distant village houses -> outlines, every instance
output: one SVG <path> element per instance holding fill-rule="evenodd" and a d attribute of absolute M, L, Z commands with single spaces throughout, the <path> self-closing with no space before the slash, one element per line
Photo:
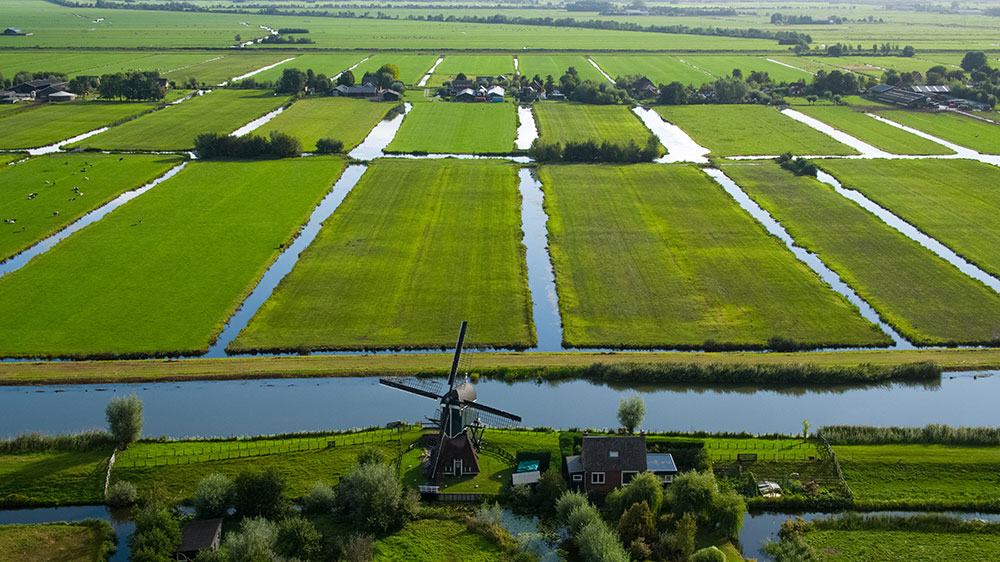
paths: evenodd
<path fill-rule="evenodd" d="M 343 85 L 339 85 L 334 88 L 331 94 L 335 96 L 359 98 L 365 98 L 374 101 L 399 101 L 402 97 L 402 93 L 388 88 L 382 88 L 377 85 L 377 74 L 368 72 L 364 75 L 360 83 L 352 86 Z"/>
<path fill-rule="evenodd" d="M 484 102 L 497 103 L 502 102 L 506 94 L 506 89 L 499 85 L 507 82 L 507 77 L 503 75 L 496 76 L 477 76 L 474 80 L 463 78 L 453 80 L 450 85 L 453 101 L 469 103 Z"/>
<path fill-rule="evenodd" d="M 53 101 L 73 101 L 77 96 L 69 92 L 69 83 L 65 81 L 56 79 L 39 79 L 25 82 L 16 85 L 6 91 L 0 91 L 0 104 L 11 104 L 23 101 L 34 101 L 38 102 Z"/>
<path fill-rule="evenodd" d="M 897 85 L 879 84 L 867 90 L 865 96 L 876 101 L 908 108 L 931 108 L 939 106 L 944 106 L 961 110 L 975 110 L 986 111 L 990 109 L 989 105 L 976 101 L 959 98 L 951 95 L 950 87 L 946 85 Z"/>

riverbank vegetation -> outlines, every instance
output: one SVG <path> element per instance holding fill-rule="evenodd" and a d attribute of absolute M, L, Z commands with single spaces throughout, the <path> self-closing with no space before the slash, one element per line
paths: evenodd
<path fill-rule="evenodd" d="M 411 109 L 393 140 L 387 147 L 387 152 L 412 153 L 506 154 L 512 153 L 516 134 L 516 111 L 512 105 L 505 103 L 480 103 L 476 104 L 435 102 L 419 102 Z"/>
<path fill-rule="evenodd" d="M 96 519 L 88 519 L 71 523 L 64 522 L 26 525 L 0 525 L 0 550 L 6 560 L 16 560 L 22 562 L 104 562 L 117 550 L 117 535 L 109 522 Z"/>
<path fill-rule="evenodd" d="M 739 208 L 718 185 L 693 166 L 544 166 L 540 171 L 549 217 L 549 237 L 566 343 L 574 346 L 730 349 L 747 348 L 791 349 L 840 345 L 885 345 L 888 337 L 867 321 L 845 300 L 823 286 L 817 277 Z"/>

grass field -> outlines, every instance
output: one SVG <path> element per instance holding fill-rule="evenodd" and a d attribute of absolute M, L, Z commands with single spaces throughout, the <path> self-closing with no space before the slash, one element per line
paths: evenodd
<path fill-rule="evenodd" d="M 729 77 L 734 69 L 740 69 L 745 77 L 749 77 L 751 71 L 766 72 L 774 82 L 810 81 L 811 76 L 807 71 L 789 68 L 769 61 L 762 57 L 743 55 L 696 55 L 683 57 L 686 62 L 708 72 L 717 77 Z"/>
<path fill-rule="evenodd" d="M 627 145 L 630 141 L 643 147 L 651 133 L 628 106 L 616 105 L 590 105 L 562 102 L 540 102 L 533 106 L 541 141 L 561 143 L 587 141 L 593 141 L 599 143 L 606 141 L 621 145 Z"/>
<path fill-rule="evenodd" d="M 924 160 L 902 161 L 832 160 L 823 162 L 823 167 L 833 174 L 847 187 L 858 190 L 929 235 L 994 275 L 1000 277 L 1000 196 L 993 187 L 1000 184 L 1000 170 L 993 166 L 970 160 Z"/>
<path fill-rule="evenodd" d="M 341 349 L 452 346 L 460 320 L 470 320 L 471 329 L 466 345 L 485 347 L 527 347 L 534 342 L 521 233 L 516 167 L 498 162 L 437 161 L 386 161 L 373 164 L 331 218 L 294 268 L 230 347 L 234 349 Z"/>
<path fill-rule="evenodd" d="M 815 253 L 882 316 L 912 342 L 923 345 L 940 344 L 953 341 L 975 343 L 994 340 L 1000 335 L 1000 296 L 885 224 L 856 204 L 839 195 L 830 187 L 811 178 L 795 176 L 772 164 L 753 166 L 725 166 L 725 172 L 778 221 L 782 223 L 796 243 Z"/>
<path fill-rule="evenodd" d="M 821 553 L 821 562 L 884 562 L 904 560 L 908 562 L 935 562 L 948 559 L 966 562 L 990 562 L 996 559 L 996 553 L 1000 551 L 1000 537 L 994 535 L 970 533 L 935 533 L 892 531 L 812 531 L 804 534 L 805 541 Z"/>
<path fill-rule="evenodd" d="M 465 74 L 469 79 L 473 79 L 477 76 L 491 76 L 495 77 L 502 74 L 514 74 L 513 56 L 509 54 L 505 55 L 485 54 L 474 55 L 466 54 L 449 55 L 444 58 L 428 81 L 428 86 L 433 87 L 441 86 L 444 82 L 453 80 L 460 73 Z"/>
<path fill-rule="evenodd" d="M 585 56 L 578 55 L 518 54 L 518 69 L 520 74 L 531 78 L 537 74 L 544 81 L 550 74 L 557 83 L 560 77 L 565 74 L 569 67 L 574 67 L 582 81 L 588 79 L 598 82 L 606 81 L 604 77 L 587 60 Z"/>
<path fill-rule="evenodd" d="M 382 65 L 389 64 L 396 65 L 400 70 L 399 78 L 406 84 L 416 84 L 434 64 L 438 57 L 438 55 L 420 54 L 382 53 L 372 55 L 369 59 L 353 71 L 359 83 L 365 72 L 376 72 Z"/>
<path fill-rule="evenodd" d="M 907 126 L 914 128 L 959 145 L 987 154 L 1000 154 L 1000 125 L 992 124 L 972 118 L 947 112 L 935 113 L 885 110 L 878 112 L 878 115 Z"/>
<path fill-rule="evenodd" d="M 0 129 L 3 133 L 0 137 L 0 148 L 7 149 L 35 148 L 55 143 L 143 113 L 159 106 L 157 103 L 143 102 L 76 101 L 52 104 L 46 104 L 13 113 L 0 114 Z"/>
<path fill-rule="evenodd" d="M 674 57 L 661 55 L 597 55 L 592 58 L 601 68 L 613 78 L 628 75 L 644 75 L 657 84 L 662 83 L 666 84 L 676 81 L 685 84 L 693 84 L 697 86 L 715 79 L 712 75 L 683 62 Z"/>
<path fill-rule="evenodd" d="M 477 562 L 499 562 L 506 559 L 500 550 L 484 536 L 469 532 L 464 524 L 454 521 L 435 519 L 420 519 L 407 523 L 402 530 L 378 541 L 374 545 L 373 562 L 392 562 L 404 560 L 408 562 L 429 562 L 450 561 Z"/>
<path fill-rule="evenodd" d="M 288 102 L 289 98 L 285 96 L 275 96 L 271 91 L 247 90 L 229 90 L 219 89 L 160 111 L 129 122 L 87 139 L 74 146 L 99 148 L 106 150 L 185 150 L 193 148 L 195 137 L 203 133 L 216 133 L 227 134 Z"/>
<path fill-rule="evenodd" d="M 661 106 L 655 108 L 666 120 L 680 127 L 699 144 L 710 149 L 713 156 L 747 155 L 776 155 L 788 152 L 801 155 L 834 155 L 857 154 L 853 149 L 836 141 L 830 137 L 781 114 L 774 108 L 757 105 L 730 105 L 726 106 Z"/>
<path fill-rule="evenodd" d="M 314 150 L 318 140 L 322 138 L 333 138 L 343 142 L 345 152 L 358 145 L 396 103 L 373 103 L 366 100 L 332 97 L 309 97 L 298 101 L 252 134 L 266 136 L 272 131 L 280 131 L 298 138 L 306 151 Z"/>
<path fill-rule="evenodd" d="M 516 133 L 516 111 L 512 105 L 505 103 L 478 103 L 474 104 L 443 102 L 417 103 L 407 115 L 394 139 L 387 147 L 388 151 L 406 153 L 420 151 L 435 153 L 463 153 L 486 154 L 508 153 L 512 152 Z"/>
<path fill-rule="evenodd" d="M 103 539 L 94 527 L 82 524 L 51 523 L 27 525 L 0 525 L 0 550 L 5 560 L 25 562 L 105 562 L 105 558 L 101 556 L 101 544 Z"/>
<path fill-rule="evenodd" d="M 182 161 L 182 157 L 164 156 L 125 156 L 94 154 L 68 154 L 37 157 L 14 166 L 0 167 L 0 197 L 4 219 L 15 219 L 17 223 L 0 225 L 0 261 L 20 252 L 71 223 L 81 216 L 128 190 L 140 187 Z M 38 193 L 35 198 L 29 200 L 28 193 Z"/>
<path fill-rule="evenodd" d="M 562 461 L 559 446 L 559 432 L 510 431 L 493 429 L 484 432 L 484 441 L 490 445 L 498 447 L 515 456 L 520 452 L 549 454 L 550 470 L 558 471 Z M 444 491 L 451 493 L 480 493 L 499 494 L 502 486 L 509 481 L 517 465 L 484 450 L 479 456 L 481 473 L 472 478 L 445 477 L 440 481 Z M 412 471 L 406 471 L 410 474 L 404 474 L 404 481 L 417 482 Z"/>
<path fill-rule="evenodd" d="M 0 280 L 0 315 L 18 320 L 0 325 L 0 354 L 9 356 L 127 354 L 206 351 L 227 320 L 280 251 L 279 246 L 290 241 L 335 180 L 343 164 L 335 159 L 314 158 L 253 163 L 235 162 L 193 164 L 175 176 Z M 293 176 L 297 180 L 283 185 L 274 182 Z"/>
<path fill-rule="evenodd" d="M 1000 464 L 1000 447 L 963 447 L 939 445 L 914 444 L 908 445 L 834 446 L 845 477 L 858 503 L 892 502 L 931 503 L 944 506 L 978 502 L 990 503 L 1000 496 L 1000 482 L 996 477 Z"/>
<path fill-rule="evenodd" d="M 281 60 L 294 57 L 294 59 L 257 74 L 252 77 L 255 81 L 278 81 L 286 69 L 297 68 L 304 72 L 310 69 L 317 74 L 325 74 L 329 79 L 362 60 L 365 55 L 360 53 L 287 53 L 280 56 L 275 56 L 275 60 L 268 64 L 273 64 Z M 246 72 L 232 73 L 232 77 L 244 74 Z M 267 66 L 267 64 L 260 64 L 256 68 Z"/>
<path fill-rule="evenodd" d="M 873 345 L 886 343 L 886 337 L 864 320 L 846 301 L 822 285 L 818 277 L 743 212 L 716 183 L 694 167 L 653 165 L 619 166 L 545 166 L 541 171 L 549 217 L 549 239 L 563 321 L 565 342 L 573 346 L 632 347 L 698 347 L 711 343 L 763 347 L 771 337 L 784 337 L 806 345 Z"/>
<path fill-rule="evenodd" d="M 796 106 L 795 110 L 820 120 L 842 131 L 889 153 L 913 155 L 953 154 L 953 151 L 941 145 L 874 119 L 850 107 L 825 105 L 807 105 L 805 106 Z"/>
<path fill-rule="evenodd" d="M 0 455 L 0 499 L 19 505 L 101 504 L 104 500 L 103 485 L 111 450 L 93 450 L 85 452 L 53 452 Z"/>

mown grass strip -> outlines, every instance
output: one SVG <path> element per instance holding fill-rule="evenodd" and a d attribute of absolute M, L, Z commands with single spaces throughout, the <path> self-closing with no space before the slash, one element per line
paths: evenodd
<path fill-rule="evenodd" d="M 290 273 L 230 347 L 234 350 L 432 348 L 452 346 L 459 322 L 469 319 L 472 329 L 466 345 L 482 347 L 529 347 L 534 341 L 523 252 L 516 168 L 502 162 L 440 161 L 381 161 L 370 167 Z"/>
<path fill-rule="evenodd" d="M 893 121 L 925 132 L 940 138 L 985 154 L 1000 154 L 1000 125 L 993 124 L 973 118 L 949 112 L 933 113 L 896 110 L 884 110 L 876 113 L 879 115 Z"/>
<path fill-rule="evenodd" d="M 124 102 L 77 101 L 71 102 L 48 104 L 15 112 L 0 114 L 0 129 L 3 133 L 0 137 L 0 149 L 21 149 L 45 146 L 127 119 L 156 108 L 160 104 L 149 102 Z"/>
<path fill-rule="evenodd" d="M 613 78 L 629 75 L 642 75 L 647 77 L 655 83 L 670 83 L 675 81 L 698 86 L 704 83 L 714 81 L 716 78 L 707 72 L 699 70 L 673 57 L 658 55 L 597 55 L 592 58 L 601 68 Z"/>
<path fill-rule="evenodd" d="M 845 155 L 858 153 L 853 149 L 836 141 L 830 137 L 779 113 L 775 108 L 757 105 L 696 105 L 692 106 L 661 106 L 654 108 L 666 120 L 678 126 L 691 136 L 698 144 L 710 148 L 712 156 L 755 155 L 776 155 L 788 152 L 799 155 Z"/>
<path fill-rule="evenodd" d="M 889 338 L 862 317 L 846 300 L 824 286 L 816 276 L 738 207 L 717 184 L 696 168 L 685 166 L 637 165 L 623 167 L 601 166 L 553 166 L 540 169 L 549 220 L 549 237 L 566 343 L 575 346 L 684 348 L 767 347 L 771 338 L 783 338 L 801 346 L 884 345 Z"/>
<path fill-rule="evenodd" d="M 314 158 L 254 163 L 238 162 L 197 163 L 42 255 L 20 269 L 0 279 L 0 316 L 17 320 L 0 324 L 0 356 L 118 356 L 205 352 L 235 309 L 332 185 L 344 165 L 340 159 Z M 294 176 L 294 183 L 281 181 Z"/>
<path fill-rule="evenodd" d="M 520 74 L 531 79 L 537 74 L 544 84 L 547 77 L 551 75 L 557 84 L 560 77 L 564 75 L 569 68 L 573 67 L 577 72 L 581 80 L 592 80 L 599 83 L 605 81 L 604 77 L 588 62 L 586 57 L 581 55 L 518 54 L 518 70 Z"/>
<path fill-rule="evenodd" d="M 43 562 L 57 560 L 61 562 L 105 562 L 115 549 L 115 533 L 109 522 L 101 520 L 88 520 L 74 523 L 54 523 L 23 525 L 0 525 L 0 548 L 5 560 L 16 560 L 22 562 Z"/>
<path fill-rule="evenodd" d="M 541 142 L 558 143 L 593 141 L 599 143 L 607 141 L 615 144 L 626 145 L 632 142 L 643 147 L 651 133 L 627 106 L 615 105 L 590 105 L 561 102 L 542 102 L 534 105 L 533 109 L 536 116 Z"/>
<path fill-rule="evenodd" d="M 483 535 L 470 532 L 466 525 L 458 522 L 440 519 L 422 519 L 407 523 L 400 531 L 375 542 L 372 557 L 373 562 L 394 562 L 400 560 L 416 562 L 435 562 L 443 560 L 460 560 L 470 562 L 494 562 L 505 560 L 503 553 L 496 545 Z"/>
<path fill-rule="evenodd" d="M 229 133 L 251 121 L 281 106 L 291 100 L 286 96 L 276 96 L 271 91 L 218 89 L 179 104 L 125 123 L 81 142 L 74 146 L 89 147 L 107 150 L 187 150 L 193 148 L 195 137 L 203 133 Z"/>
<path fill-rule="evenodd" d="M 112 449 L 99 448 L 81 452 L 54 451 L 34 453 L 0 455 L 0 507 L 26 507 L 34 505 L 98 504 L 104 501 L 104 481 L 108 462 Z"/>
<path fill-rule="evenodd" d="M 357 146 L 396 103 L 373 103 L 366 100 L 332 97 L 320 97 L 301 99 L 252 134 L 266 136 L 272 131 L 281 131 L 299 139 L 306 151 L 314 150 L 318 139 L 329 138 L 343 141 L 345 153 Z"/>
<path fill-rule="evenodd" d="M 848 106 L 807 105 L 795 107 L 796 110 L 815 118 L 880 149 L 894 154 L 921 155 L 954 154 L 953 151 L 941 145 L 874 119 Z"/>
<path fill-rule="evenodd" d="M 903 160 L 881 161 L 853 160 L 823 161 L 823 167 L 835 175 L 844 186 L 859 191 L 993 275 L 1000 276 L 1000 196 L 994 187 L 1000 184 L 1000 171 L 994 166 L 970 160 Z"/>
<path fill-rule="evenodd" d="M 516 109 L 509 103 L 466 103 L 436 102 L 432 103 L 417 103 L 405 118 L 393 141 L 387 146 L 387 151 L 406 153 L 418 152 L 441 153 L 506 154 L 512 152 L 516 133 Z"/>
<path fill-rule="evenodd" d="M 353 71 L 359 83 L 365 72 L 375 72 L 382 66 L 388 64 L 397 66 L 399 70 L 399 79 L 406 84 L 414 84 L 418 82 L 437 59 L 438 55 L 422 54 L 383 53 L 374 55 Z"/>
<path fill-rule="evenodd" d="M 839 195 L 830 187 L 812 178 L 791 175 L 773 164 L 725 166 L 725 171 L 754 199 L 784 225 L 797 243 L 815 253 L 877 311 L 881 317 L 914 343 L 921 345 L 996 342 L 1000 336 L 1000 296 L 988 288 L 888 226 L 856 204 Z"/>
<path fill-rule="evenodd" d="M 903 560 L 910 562 L 937 562 L 944 559 L 961 560 L 969 562 L 992 562 L 1000 548 L 1000 536 L 990 535 L 893 531 L 816 531 L 805 534 L 804 541 L 825 554 L 823 560 L 833 562 L 885 562 Z"/>
<path fill-rule="evenodd" d="M 60 230 L 88 212 L 113 199 L 123 192 L 146 184 L 182 161 L 180 156 L 125 156 L 94 154 L 45 155 L 13 166 L 0 167 L 0 202 L 2 206 L 2 219 L 17 222 L 0 224 L 0 261 L 19 253 L 46 237 Z"/>

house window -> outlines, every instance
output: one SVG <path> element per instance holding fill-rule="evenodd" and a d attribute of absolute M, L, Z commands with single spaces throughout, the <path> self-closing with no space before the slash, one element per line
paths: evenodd
<path fill-rule="evenodd" d="M 619 456 L 619 452 L 617 451 L 610 451 L 609 454 L 610 458 L 618 458 Z"/>
<path fill-rule="evenodd" d="M 631 481 L 638 473 L 637 471 L 624 471 L 621 473 L 622 481 L 622 486 L 627 486 Z"/>
<path fill-rule="evenodd" d="M 592 477 L 591 484 L 605 484 L 605 472 L 593 472 Z"/>
<path fill-rule="evenodd" d="M 672 483 L 673 477 L 673 475 L 665 474 L 661 474 L 660 477 L 662 483 L 667 484 Z"/>
<path fill-rule="evenodd" d="M 578 482 L 582 482 L 583 480 L 583 475 L 581 474 L 574 474 L 572 478 L 573 478 L 573 481 Z"/>

